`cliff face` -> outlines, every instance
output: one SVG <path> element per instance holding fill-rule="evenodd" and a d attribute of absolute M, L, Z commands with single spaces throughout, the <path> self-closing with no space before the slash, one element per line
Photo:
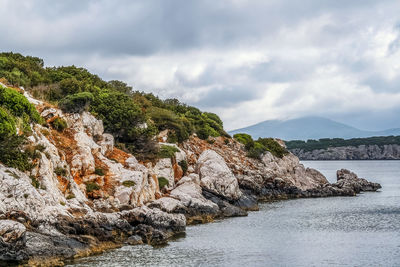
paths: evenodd
<path fill-rule="evenodd" d="M 310 151 L 305 151 L 301 149 L 294 149 L 290 151 L 302 160 L 396 160 L 400 159 L 400 145 L 394 144 L 392 145 L 385 145 L 381 146 L 375 145 L 361 145 L 357 147 L 352 146 L 340 147 L 334 147 L 326 149 L 322 149 Z"/>
<path fill-rule="evenodd" d="M 63 259 L 87 255 L 124 244 L 136 244 L 140 243 L 161 244 L 173 235 L 184 231 L 186 224 L 208 222 L 216 218 L 247 215 L 247 210 L 258 210 L 257 200 L 342 195 L 355 195 L 355 190 L 330 185 L 322 174 L 315 170 L 305 168 L 293 154 L 278 159 L 268 152 L 259 160 L 247 158 L 244 146 L 234 140 L 220 137 L 205 141 L 193 136 L 179 146 L 163 143 L 169 146 L 175 146 L 178 151 L 170 158 L 165 158 L 152 162 L 138 162 L 135 157 L 114 147 L 114 140 L 111 135 L 104 133 L 103 124 L 89 113 L 67 114 L 48 104 L 33 99 L 28 93 L 24 95 L 33 103 L 49 125 L 57 118 L 63 118 L 69 126 L 61 133 L 49 126 L 31 125 L 32 135 L 28 138 L 30 145 L 41 146 L 33 171 L 24 173 L 0 164 L 0 261 L 35 264 L 42 261 L 50 265 L 62 264 Z M 160 191 L 159 177 L 165 177 L 170 183 Z M 182 162 L 187 162 L 187 168 L 182 168 Z"/>

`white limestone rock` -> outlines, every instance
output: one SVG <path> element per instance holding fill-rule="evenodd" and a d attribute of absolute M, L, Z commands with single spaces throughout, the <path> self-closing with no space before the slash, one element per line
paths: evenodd
<path fill-rule="evenodd" d="M 228 200 L 235 200 L 239 199 L 243 195 L 239 188 L 238 182 L 233 174 L 226 164 L 223 158 L 214 151 L 212 150 L 205 150 L 200 156 L 197 163 L 197 170 L 200 177 L 202 187 L 205 188 L 211 192 L 227 199 Z"/>

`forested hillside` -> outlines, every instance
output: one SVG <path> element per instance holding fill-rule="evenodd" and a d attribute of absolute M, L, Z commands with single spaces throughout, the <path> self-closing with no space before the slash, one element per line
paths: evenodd
<path fill-rule="evenodd" d="M 310 151 L 320 149 L 324 149 L 336 147 L 341 147 L 352 146 L 357 147 L 361 145 L 375 145 L 379 146 L 390 145 L 396 145 L 394 144 L 400 145 L 400 136 L 383 136 L 381 137 L 358 138 L 348 139 L 335 138 L 331 139 L 327 138 L 317 140 L 313 140 L 301 141 L 303 140 L 285 141 L 286 145 L 289 150 L 297 149 L 301 149 L 304 151 Z"/>

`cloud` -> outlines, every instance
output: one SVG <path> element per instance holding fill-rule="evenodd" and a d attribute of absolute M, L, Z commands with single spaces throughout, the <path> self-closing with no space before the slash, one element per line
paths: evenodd
<path fill-rule="evenodd" d="M 115 1 L 107 0 L 59 1 L 43 0 L 27 1 L 0 0 L 0 37 L 0 50 L 19 52 L 44 58 L 47 65 L 65 65 L 72 64 L 83 66 L 109 80 L 116 79 L 127 81 L 136 89 L 153 92 L 164 98 L 175 98 L 219 114 L 222 118 L 227 129 L 237 128 L 268 119 L 280 119 L 311 115 L 321 115 L 356 124 L 361 128 L 400 127 L 400 120 L 392 116 L 400 105 L 399 91 L 400 71 L 400 37 L 398 13 L 400 2 L 392 0 L 338 0 L 334 1 L 326 0 L 261 0 L 181 1 L 177 0 Z"/>

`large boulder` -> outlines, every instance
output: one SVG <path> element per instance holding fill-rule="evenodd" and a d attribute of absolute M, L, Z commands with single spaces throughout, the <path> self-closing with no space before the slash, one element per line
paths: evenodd
<path fill-rule="evenodd" d="M 209 221 L 214 217 L 218 215 L 219 211 L 218 205 L 207 199 L 203 196 L 198 175 L 192 174 L 189 176 L 183 177 L 179 182 L 178 186 L 173 190 L 172 190 L 170 195 L 175 198 L 179 199 L 182 204 L 186 207 L 186 216 L 188 220 L 188 223 L 199 222 L 205 222 Z"/>
<path fill-rule="evenodd" d="M 232 172 L 226 164 L 223 158 L 213 150 L 205 150 L 200 156 L 197 163 L 197 171 L 200 177 L 201 182 L 201 186 L 212 193 L 224 198 L 228 200 L 238 200 L 242 196 L 242 192 L 240 191 L 238 182 Z"/>

